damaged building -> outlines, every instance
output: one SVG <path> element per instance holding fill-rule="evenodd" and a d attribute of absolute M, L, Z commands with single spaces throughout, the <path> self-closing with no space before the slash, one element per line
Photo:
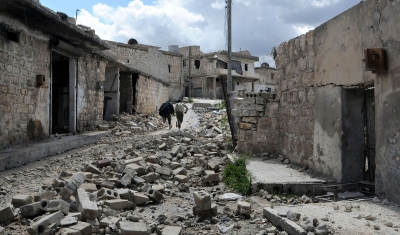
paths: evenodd
<path fill-rule="evenodd" d="M 400 6 L 398 1 L 384 0 L 364 1 L 305 34 L 281 44 L 278 49 L 278 55 L 276 59 L 277 73 L 276 78 L 277 82 L 276 98 L 265 105 L 265 112 L 257 117 L 242 117 L 239 132 L 239 151 L 267 152 L 281 154 L 290 159 L 292 164 L 303 167 L 337 182 L 356 182 L 365 180 L 375 182 L 377 195 L 400 203 L 400 185 L 394 180 L 400 177 L 399 106 L 399 87 L 400 81 L 399 64 L 400 38 L 398 25 Z"/>
<path fill-rule="evenodd" d="M 200 50 L 200 46 L 179 47 L 179 53 L 183 55 L 183 61 L 182 59 L 185 91 L 185 96 L 219 99 L 223 98 L 223 93 L 221 80 L 224 76 L 226 79 L 228 72 L 228 55 L 227 51 L 221 51 L 208 53 L 204 53 Z M 259 79 L 259 74 L 255 73 L 254 63 L 258 61 L 260 58 L 251 55 L 248 51 L 232 52 L 232 74 L 233 90 L 253 90 L 253 83 Z"/>

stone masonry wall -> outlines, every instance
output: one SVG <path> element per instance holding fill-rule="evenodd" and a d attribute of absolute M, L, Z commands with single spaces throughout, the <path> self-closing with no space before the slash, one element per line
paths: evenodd
<path fill-rule="evenodd" d="M 19 32 L 18 42 L 8 40 L 6 34 L 6 29 L 0 25 L 0 131 L 0 149 L 8 148 L 12 145 L 41 140 L 49 136 L 49 88 L 50 66 L 50 51 L 47 36 L 29 32 L 22 24 L 7 17 L 0 15 L 0 21 L 7 25 L 11 29 Z M 41 87 L 36 87 L 36 75 L 45 75 L 45 84 Z"/>
<path fill-rule="evenodd" d="M 177 53 L 163 52 L 163 54 L 167 59 L 169 70 L 168 82 L 170 83 L 169 92 L 169 100 L 174 101 L 175 101 L 179 99 L 184 95 L 183 92 L 184 91 L 183 86 L 184 81 L 183 80 L 183 76 L 182 71 L 183 73 L 182 55 L 181 55 Z"/>
<path fill-rule="evenodd" d="M 103 89 L 98 89 L 97 82 L 105 82 L 105 75 L 106 61 L 99 56 L 94 54 L 89 54 L 84 57 L 80 57 L 78 60 L 78 82 L 77 86 L 78 88 L 77 93 L 78 97 L 77 114 L 77 131 L 80 132 L 96 130 L 99 124 L 101 124 L 103 119 L 104 93 Z"/>
<path fill-rule="evenodd" d="M 263 153 L 267 152 L 271 154 L 279 154 L 279 131 L 278 112 L 279 104 L 273 101 L 275 95 L 270 93 L 259 93 L 247 92 L 243 93 L 239 92 L 239 96 L 234 98 L 234 108 L 232 111 L 238 126 L 238 131 L 237 135 L 238 139 L 238 148 L 239 152 Z"/>
<path fill-rule="evenodd" d="M 128 72 L 121 72 L 120 75 L 120 112 L 123 112 L 132 113 L 133 94 L 132 73 Z"/>
<path fill-rule="evenodd" d="M 140 74 L 136 86 L 136 106 L 137 112 L 144 114 L 149 114 L 156 113 L 161 105 L 163 103 L 169 100 L 169 87 L 153 79 L 148 78 Z"/>
<path fill-rule="evenodd" d="M 277 86 L 277 100 L 280 104 L 279 112 L 280 140 L 280 145 L 281 153 L 292 162 L 296 164 L 307 165 L 312 158 L 313 152 L 314 113 L 315 88 L 313 87 L 314 77 L 314 60 L 313 37 L 313 30 L 306 34 L 281 44 L 278 49 L 278 55 L 276 60 L 278 85 Z"/>

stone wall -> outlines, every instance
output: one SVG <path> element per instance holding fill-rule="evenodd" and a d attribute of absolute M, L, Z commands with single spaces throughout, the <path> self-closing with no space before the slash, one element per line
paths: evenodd
<path fill-rule="evenodd" d="M 294 164 L 308 165 L 313 156 L 313 152 L 314 112 L 315 90 L 313 86 L 314 78 L 314 47 L 313 30 L 299 37 L 283 43 L 278 48 L 278 55 L 276 59 L 277 73 L 277 78 L 278 82 L 276 90 L 278 99 L 277 100 L 280 104 L 279 113 L 281 154 L 290 159 Z"/>
<path fill-rule="evenodd" d="M 101 124 L 103 119 L 104 91 L 97 87 L 98 82 L 105 82 L 105 70 L 107 62 L 99 56 L 94 54 L 89 54 L 84 57 L 80 57 L 78 60 L 78 75 L 77 94 L 78 98 L 77 107 L 77 131 L 80 132 L 96 130 L 99 124 Z"/>
<path fill-rule="evenodd" d="M 169 100 L 174 101 L 176 101 L 184 96 L 184 92 L 183 67 L 182 59 L 183 57 L 182 55 L 178 53 L 166 52 L 162 51 L 163 55 L 167 58 L 169 77 L 168 75 L 168 82 L 170 83 L 169 90 Z"/>
<path fill-rule="evenodd" d="M 18 43 L 7 39 L 6 29 L 0 24 L 0 130 L 0 150 L 16 144 L 20 144 L 28 142 L 40 140 L 49 137 L 49 101 L 50 55 L 50 51 L 47 37 L 37 33 L 29 33 L 28 29 L 17 21 L 12 20 L 4 16 L 0 16 L 0 21 L 9 26 L 9 29 L 18 32 Z M 45 75 L 46 80 L 44 85 L 40 87 L 36 86 L 36 75 Z"/>
<path fill-rule="evenodd" d="M 169 100 L 169 87 L 155 80 L 142 75 L 139 75 L 136 86 L 136 106 L 137 112 L 144 114 L 149 114 L 156 113 L 161 105 L 163 103 Z"/>
<path fill-rule="evenodd" d="M 238 126 L 237 134 L 238 142 L 238 152 L 264 153 L 267 152 L 271 154 L 279 154 L 279 126 L 278 117 L 279 103 L 273 101 L 276 94 L 266 93 L 239 92 L 238 97 L 234 97 L 234 108 L 232 111 Z"/>

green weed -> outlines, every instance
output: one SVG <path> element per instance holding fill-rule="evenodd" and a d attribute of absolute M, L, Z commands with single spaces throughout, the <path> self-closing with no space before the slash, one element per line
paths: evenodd
<path fill-rule="evenodd" d="M 247 165 L 249 161 L 247 156 L 243 155 L 240 156 L 240 157 L 236 159 L 233 163 L 228 163 L 223 172 L 222 173 L 223 181 L 227 186 L 236 191 L 244 195 L 248 195 L 251 194 L 251 182 L 252 180 L 250 172 L 246 169 L 246 165 Z"/>

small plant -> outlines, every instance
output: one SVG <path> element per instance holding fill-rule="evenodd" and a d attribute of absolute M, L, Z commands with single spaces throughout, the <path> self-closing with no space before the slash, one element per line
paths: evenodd
<path fill-rule="evenodd" d="M 228 119 L 226 115 L 224 115 L 221 120 L 221 124 L 222 126 L 226 126 L 228 122 Z"/>
<path fill-rule="evenodd" d="M 189 103 L 193 103 L 193 98 L 189 98 Z"/>
<path fill-rule="evenodd" d="M 247 195 L 251 194 L 251 175 L 249 171 L 247 170 L 246 166 L 248 163 L 248 157 L 245 155 L 241 155 L 240 157 L 236 159 L 233 163 L 228 163 L 223 172 L 222 171 L 223 182 L 229 187 L 238 192 L 242 194 Z"/>

